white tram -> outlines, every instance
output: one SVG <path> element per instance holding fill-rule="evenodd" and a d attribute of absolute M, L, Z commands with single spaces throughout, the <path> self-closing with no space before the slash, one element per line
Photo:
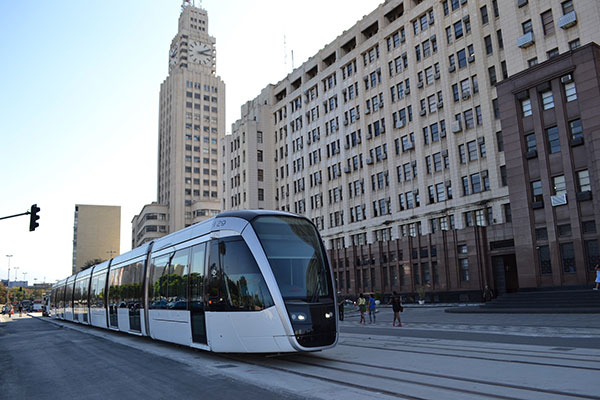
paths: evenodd
<path fill-rule="evenodd" d="M 78 273 L 53 285 L 51 296 L 52 317 L 65 320 L 128 333 L 216 352 L 248 352 L 257 353 L 315 351 L 335 346 L 338 338 L 337 311 L 332 272 L 318 231 L 310 221 L 297 215 L 278 211 L 250 210 L 227 212 L 149 243 Z"/>

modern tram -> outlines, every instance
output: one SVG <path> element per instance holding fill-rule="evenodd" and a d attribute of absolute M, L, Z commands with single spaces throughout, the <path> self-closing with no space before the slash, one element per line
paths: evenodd
<path fill-rule="evenodd" d="M 50 301 L 53 318 L 119 331 L 214 352 L 267 353 L 316 351 L 336 346 L 338 338 L 338 318 L 332 272 L 323 243 L 315 226 L 307 218 L 286 212 L 259 210 L 225 211 L 215 217 L 173 233 L 82 271 L 55 284 L 52 289 Z"/>

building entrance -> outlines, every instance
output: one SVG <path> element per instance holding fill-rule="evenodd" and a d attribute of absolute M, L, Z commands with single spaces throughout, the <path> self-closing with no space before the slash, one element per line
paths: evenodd
<path fill-rule="evenodd" d="M 507 254 L 509 255 L 495 256 L 492 257 L 492 264 L 495 287 L 494 286 L 495 292 L 498 296 L 507 293 L 515 292 L 519 289 L 517 269 L 516 266 L 516 259 L 514 254 Z"/>

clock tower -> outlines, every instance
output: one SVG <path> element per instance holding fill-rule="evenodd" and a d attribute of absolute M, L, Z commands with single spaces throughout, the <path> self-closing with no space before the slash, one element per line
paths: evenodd
<path fill-rule="evenodd" d="M 209 218 L 220 212 L 222 187 L 218 146 L 225 134 L 225 84 L 216 73 L 216 62 L 215 39 L 208 34 L 208 16 L 206 10 L 196 6 L 194 0 L 185 0 L 182 5 L 177 34 L 173 38 L 168 54 L 168 76 L 160 86 L 157 198 L 158 202 L 146 206 L 132 221 L 133 247 L 148 241 Z M 149 213 L 158 214 L 157 231 L 148 226 L 148 220 L 156 220 L 155 215 L 144 216 L 146 209 Z"/>

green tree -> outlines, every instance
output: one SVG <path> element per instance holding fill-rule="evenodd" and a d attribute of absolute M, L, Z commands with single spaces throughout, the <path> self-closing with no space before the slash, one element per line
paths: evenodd
<path fill-rule="evenodd" d="M 93 266 L 101 263 L 105 261 L 99 258 L 94 259 L 90 260 L 89 260 L 83 264 L 82 270 L 88 269 L 89 268 Z"/>

